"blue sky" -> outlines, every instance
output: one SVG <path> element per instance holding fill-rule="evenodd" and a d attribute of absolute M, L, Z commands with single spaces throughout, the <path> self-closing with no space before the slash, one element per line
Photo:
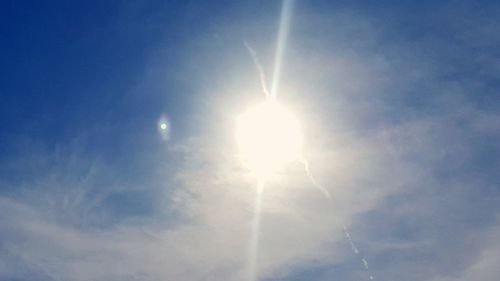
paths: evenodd
<path fill-rule="evenodd" d="M 0 4 L 0 236 L 0 280 L 245 280 L 255 187 L 251 175 L 238 158 L 234 137 L 235 118 L 247 107 L 262 99 L 258 75 L 244 42 L 253 46 L 270 83 L 282 1 L 5 1 Z M 500 258 L 500 53 L 500 4 L 492 1 L 295 1 L 277 98 L 301 119 L 305 141 L 304 153 L 316 178 L 336 199 L 329 202 L 311 185 L 300 163 L 294 163 L 270 180 L 264 192 L 258 262 L 259 280 L 368 280 L 371 274 L 378 280 L 453 281 L 498 279 Z M 164 115 L 170 124 L 168 140 L 158 132 L 158 122 Z M 341 225 L 346 224 L 360 254 L 353 253 Z M 369 271 L 362 264 L 363 257 L 369 264 Z"/>

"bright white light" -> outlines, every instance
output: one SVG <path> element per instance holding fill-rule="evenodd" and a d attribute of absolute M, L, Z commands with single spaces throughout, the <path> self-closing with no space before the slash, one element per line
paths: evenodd
<path fill-rule="evenodd" d="M 268 100 L 263 103 L 249 109 L 239 116 L 237 123 L 237 140 L 242 158 L 259 178 L 265 178 L 274 172 L 285 167 L 289 163 L 299 158 L 301 153 L 302 140 L 299 123 L 292 113 L 274 100 Z"/>
<path fill-rule="evenodd" d="M 170 132 L 171 128 L 170 123 L 166 115 L 161 115 L 157 123 L 157 129 L 160 135 L 164 141 L 168 141 L 170 137 Z"/>

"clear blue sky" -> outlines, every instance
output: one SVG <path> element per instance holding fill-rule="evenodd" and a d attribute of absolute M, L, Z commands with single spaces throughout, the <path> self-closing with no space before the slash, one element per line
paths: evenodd
<path fill-rule="evenodd" d="M 282 1 L 251 1 L 1 1 L 0 12 L 0 280 L 244 280 L 248 261 L 248 247 L 254 188 L 248 172 L 238 159 L 234 143 L 234 120 L 240 111 L 262 98 L 258 75 L 244 42 L 254 48 L 270 83 Z M 304 125 L 305 155 L 316 178 L 336 197 L 336 204 L 325 200 L 310 184 L 300 164 L 294 163 L 269 184 L 264 195 L 258 268 L 260 280 L 367 280 L 371 274 L 378 280 L 440 281 L 463 280 L 492 281 L 499 277 L 500 247 L 500 6 L 498 1 L 296 1 L 294 5 L 278 100 L 292 108 Z M 341 228 L 345 222 L 360 253 L 355 255 Z M 169 123 L 167 139 L 157 129 L 163 115 Z M 366 271 L 363 258 L 370 264 Z"/>

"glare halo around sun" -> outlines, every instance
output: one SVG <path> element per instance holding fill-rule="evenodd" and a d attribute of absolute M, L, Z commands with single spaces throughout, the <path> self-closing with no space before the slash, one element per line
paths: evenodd
<path fill-rule="evenodd" d="M 241 114 L 237 120 L 236 136 L 240 155 L 246 164 L 256 175 L 259 179 L 265 179 L 275 172 L 285 168 L 287 164 L 300 158 L 301 153 L 302 139 L 299 122 L 291 112 L 273 99 L 267 99 L 266 101 L 248 109 Z"/>

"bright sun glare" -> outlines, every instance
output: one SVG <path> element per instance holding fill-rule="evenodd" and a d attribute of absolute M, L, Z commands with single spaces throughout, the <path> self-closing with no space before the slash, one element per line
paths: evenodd
<path fill-rule="evenodd" d="M 301 153 L 302 139 L 299 123 L 293 114 L 274 100 L 270 99 L 263 103 L 249 109 L 240 115 L 237 121 L 237 128 L 236 132 L 238 145 L 242 158 L 249 167 L 259 178 L 263 178 L 267 177 L 274 172 L 283 168 L 289 163 L 299 158 Z"/>

